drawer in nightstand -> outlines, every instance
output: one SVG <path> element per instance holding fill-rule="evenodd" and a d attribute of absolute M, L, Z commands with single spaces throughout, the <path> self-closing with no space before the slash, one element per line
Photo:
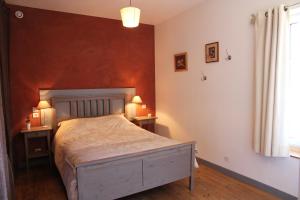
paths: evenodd
<path fill-rule="evenodd" d="M 25 150 L 26 158 L 26 162 L 27 170 L 29 167 L 29 160 L 33 158 L 38 158 L 46 156 L 48 157 L 50 166 L 51 166 L 51 139 L 51 135 L 52 129 L 49 127 L 32 127 L 32 129 L 23 129 L 19 132 L 24 135 Z"/>
<path fill-rule="evenodd" d="M 29 155 L 33 155 L 35 158 L 35 155 L 46 154 L 47 154 L 49 149 L 48 150 L 47 139 L 46 137 L 41 137 L 39 138 L 29 138 L 28 142 L 27 140 L 28 146 L 28 154 L 30 158 L 31 156 Z"/>
<path fill-rule="evenodd" d="M 33 153 L 28 155 L 28 157 L 29 159 L 34 158 L 38 158 L 45 157 L 49 156 L 48 152 L 42 152 L 38 153 Z"/>
<path fill-rule="evenodd" d="M 26 134 L 28 138 L 44 137 L 42 136 L 46 137 L 48 135 L 48 131 L 34 131 L 36 132 L 31 132 Z"/>

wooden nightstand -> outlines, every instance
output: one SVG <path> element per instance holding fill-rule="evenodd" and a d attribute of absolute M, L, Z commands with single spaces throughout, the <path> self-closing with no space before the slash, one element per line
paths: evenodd
<path fill-rule="evenodd" d="M 26 162 L 26 166 L 28 170 L 29 168 L 29 160 L 33 158 L 48 157 L 50 166 L 50 168 L 52 164 L 51 151 L 50 138 L 52 130 L 52 128 L 50 127 L 31 127 L 31 129 L 22 129 L 20 133 L 24 135 L 25 148 Z M 29 145 L 29 140 L 33 138 L 45 138 L 47 142 L 47 149 L 39 148 L 35 148 L 34 151 L 30 152 Z"/>
<path fill-rule="evenodd" d="M 142 116 L 140 117 L 134 117 L 133 119 L 133 123 L 134 123 L 142 128 L 146 129 L 146 130 L 154 132 L 156 120 L 158 118 L 155 116 L 150 117 L 146 116 Z M 153 126 L 152 131 L 151 128 L 148 126 L 151 125 Z"/>

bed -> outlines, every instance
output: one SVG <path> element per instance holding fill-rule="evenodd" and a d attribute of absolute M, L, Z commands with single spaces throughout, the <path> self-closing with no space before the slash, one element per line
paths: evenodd
<path fill-rule="evenodd" d="M 54 140 L 54 155 L 56 165 L 66 188 L 68 199 L 91 200 L 102 199 L 100 200 L 114 199 L 126 196 L 189 177 L 189 189 L 192 190 L 194 186 L 194 175 L 195 143 L 191 142 L 183 143 L 153 134 L 135 125 L 126 119 L 126 106 L 128 97 L 124 94 L 114 94 L 112 95 L 82 96 L 69 96 L 65 97 L 57 96 L 52 97 L 51 100 L 55 113 L 56 134 Z"/>

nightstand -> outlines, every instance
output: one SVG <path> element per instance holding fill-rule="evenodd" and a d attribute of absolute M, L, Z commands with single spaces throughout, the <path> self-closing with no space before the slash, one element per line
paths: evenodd
<path fill-rule="evenodd" d="M 146 129 L 146 130 L 154 132 L 156 120 L 158 118 L 155 116 L 147 117 L 149 116 L 142 116 L 140 117 L 134 117 L 133 119 L 133 123 L 134 123 L 142 128 Z M 153 126 L 153 130 L 152 131 L 150 127 L 148 126 L 151 125 Z"/>
<path fill-rule="evenodd" d="M 51 168 L 52 162 L 51 154 L 50 135 L 51 137 L 52 128 L 50 127 L 31 127 L 31 129 L 22 129 L 20 133 L 24 135 L 25 148 L 26 162 L 27 171 L 29 168 L 29 160 L 35 158 L 48 157 L 50 166 Z M 42 147 L 38 148 L 34 148 L 34 150 L 32 151 L 30 151 L 30 143 L 29 141 L 34 138 L 42 138 L 46 139 L 47 145 L 47 149 L 46 149 Z"/>

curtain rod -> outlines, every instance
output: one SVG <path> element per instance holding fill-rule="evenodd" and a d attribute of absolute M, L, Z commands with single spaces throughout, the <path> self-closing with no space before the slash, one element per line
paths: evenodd
<path fill-rule="evenodd" d="M 290 7 L 293 7 L 299 5 L 300 5 L 300 2 L 299 2 L 289 5 L 284 6 L 286 12 Z M 255 20 L 255 14 L 252 14 L 251 17 L 252 17 L 252 21 Z M 265 12 L 265 16 L 268 17 L 268 12 Z"/>
<path fill-rule="evenodd" d="M 295 3 L 290 5 L 285 6 L 286 10 L 287 9 L 294 6 L 299 5 L 300 5 L 300 2 Z"/>
<path fill-rule="evenodd" d="M 287 11 L 288 11 L 289 8 L 292 7 L 299 5 L 300 5 L 300 2 L 299 2 L 289 5 L 284 6 L 284 10 Z M 268 12 L 265 12 L 265 16 L 268 17 Z M 274 13 L 274 10 L 273 11 Z"/>

